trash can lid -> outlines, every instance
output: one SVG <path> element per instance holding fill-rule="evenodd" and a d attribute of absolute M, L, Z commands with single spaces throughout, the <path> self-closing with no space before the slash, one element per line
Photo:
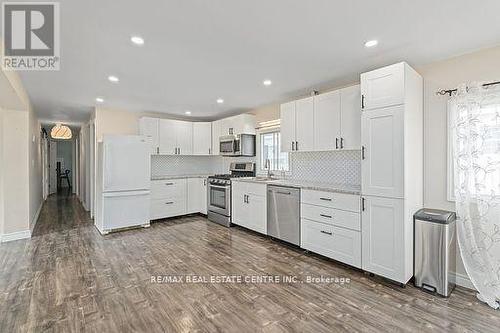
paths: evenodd
<path fill-rule="evenodd" d="M 456 220 L 456 216 L 455 212 L 433 209 L 424 208 L 417 211 L 414 215 L 414 220 L 422 220 L 436 223 L 447 224 L 454 222 Z"/>

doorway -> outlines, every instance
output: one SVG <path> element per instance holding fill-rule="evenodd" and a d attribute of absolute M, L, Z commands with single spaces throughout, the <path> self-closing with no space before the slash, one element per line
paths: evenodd
<path fill-rule="evenodd" d="M 75 179 L 74 175 L 75 169 L 74 165 L 75 161 L 74 155 L 75 153 L 75 140 L 57 140 L 49 139 L 48 142 L 48 189 L 48 194 L 53 194 L 64 191 L 65 193 L 70 194 L 74 193 L 74 183 Z"/>

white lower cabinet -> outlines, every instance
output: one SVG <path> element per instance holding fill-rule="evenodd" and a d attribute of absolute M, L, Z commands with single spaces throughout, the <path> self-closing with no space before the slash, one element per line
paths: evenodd
<path fill-rule="evenodd" d="M 409 254 L 409 247 L 414 248 L 405 242 L 405 222 L 403 208 L 404 200 L 378 197 L 364 196 L 364 209 L 362 213 L 363 257 L 362 269 L 401 283 L 406 283 L 411 274 L 411 267 L 405 267 L 405 259 Z M 407 229 L 411 223 L 407 223 Z"/>
<path fill-rule="evenodd" d="M 187 181 L 187 214 L 198 213 L 207 214 L 207 178 L 188 178 Z"/>
<path fill-rule="evenodd" d="M 344 228 L 334 226 L 305 219 L 301 219 L 301 247 L 308 250 L 345 263 L 360 268 L 361 266 L 361 232 L 355 231 Z"/>
<path fill-rule="evenodd" d="M 166 179 L 164 180 L 160 180 L 152 181 L 151 186 L 151 220 L 182 215 L 187 214 L 186 193 L 186 179 Z"/>
<path fill-rule="evenodd" d="M 356 195 L 309 190 L 302 190 L 301 195 L 301 247 L 308 250 L 325 256 L 338 261 L 360 268 L 362 264 L 361 257 L 362 250 L 361 237 L 360 195 Z"/>
<path fill-rule="evenodd" d="M 195 213 L 201 213 L 206 215 L 207 211 L 207 195 L 206 178 L 185 178 L 181 179 L 173 179 L 155 180 L 151 182 L 151 193 L 150 212 L 151 220 L 166 218 Z"/>
<path fill-rule="evenodd" d="M 267 201 L 266 196 L 267 184 L 257 184 L 244 182 L 232 181 L 232 223 L 260 233 L 267 234 Z"/>

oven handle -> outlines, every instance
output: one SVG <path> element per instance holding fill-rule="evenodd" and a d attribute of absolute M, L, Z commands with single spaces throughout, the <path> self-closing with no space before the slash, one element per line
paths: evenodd
<path fill-rule="evenodd" d="M 216 185 L 215 185 L 209 184 L 210 187 L 218 188 L 222 189 L 226 189 L 227 188 L 231 186 L 229 185 L 224 186 Z"/>

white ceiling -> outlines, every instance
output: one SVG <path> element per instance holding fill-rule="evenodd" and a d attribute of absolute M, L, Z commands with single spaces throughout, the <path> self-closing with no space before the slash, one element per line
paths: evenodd
<path fill-rule="evenodd" d="M 57 72 L 23 72 L 21 76 L 41 119 L 67 122 L 84 121 L 93 107 L 97 96 L 105 97 L 104 106 L 140 111 L 152 111 L 183 115 L 185 110 L 192 110 L 192 116 L 212 118 L 292 98 L 313 89 L 337 86 L 356 81 L 361 72 L 383 65 L 404 60 L 415 66 L 499 44 L 500 40 L 500 0 L 376 0 L 188 0 L 63 0 L 61 4 L 61 70 Z M 129 39 L 132 34 L 142 35 L 146 41 L 143 47 L 132 46 Z M 373 49 L 366 49 L 363 42 L 377 38 L 380 45 Z M 118 84 L 110 83 L 107 78 L 111 73 L 121 78 Z M 264 87 L 261 82 L 268 77 L 274 82 L 272 86 Z M 226 102 L 219 106 L 215 101 L 220 96 Z"/>

